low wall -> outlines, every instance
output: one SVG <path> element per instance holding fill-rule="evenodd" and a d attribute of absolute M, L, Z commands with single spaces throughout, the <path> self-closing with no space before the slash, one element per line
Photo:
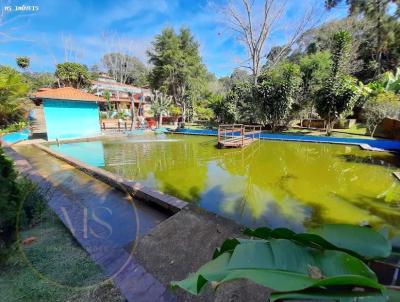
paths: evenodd
<path fill-rule="evenodd" d="M 300 124 L 302 127 L 319 128 L 325 128 L 325 121 L 321 119 L 303 119 Z"/>
<path fill-rule="evenodd" d="M 321 129 L 325 128 L 326 122 L 322 119 L 303 119 L 301 125 L 304 127 L 317 128 L 321 128 Z M 344 119 L 337 121 L 334 126 L 334 128 L 339 129 L 348 129 L 354 125 L 355 125 L 356 121 L 355 119 Z"/>
<path fill-rule="evenodd" d="M 400 120 L 388 118 L 385 118 L 376 130 L 375 135 L 387 138 L 394 139 L 400 139 Z"/>

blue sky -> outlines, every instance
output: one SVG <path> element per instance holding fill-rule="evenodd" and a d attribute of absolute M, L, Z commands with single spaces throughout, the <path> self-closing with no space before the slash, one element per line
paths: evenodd
<path fill-rule="evenodd" d="M 146 50 L 151 46 L 152 39 L 166 26 L 171 26 L 177 29 L 182 26 L 189 27 L 199 42 L 201 55 L 208 70 L 219 76 L 229 75 L 235 67 L 239 66 L 246 56 L 245 48 L 238 42 L 234 32 L 228 30 L 219 9 L 223 6 L 225 0 L 101 0 L 0 0 L 3 16 L 0 26 L 0 64 L 15 66 L 15 56 L 27 55 L 31 58 L 31 71 L 54 71 L 55 63 L 63 63 L 66 59 L 89 65 L 98 64 L 102 55 L 106 52 L 117 47 L 110 37 L 118 36 L 120 41 L 129 41 L 129 53 L 138 57 L 147 63 Z M 270 47 L 284 42 L 291 24 L 303 13 L 305 8 L 313 4 L 323 20 L 341 17 L 347 13 L 344 7 L 329 13 L 323 10 L 323 0 L 288 0 L 287 10 L 277 30 L 267 42 Z M 15 5 L 39 6 L 39 11 L 27 12 L 16 12 Z M 7 12 L 3 9 L 10 5 L 13 11 Z M 66 55 L 64 44 L 70 50 Z"/>

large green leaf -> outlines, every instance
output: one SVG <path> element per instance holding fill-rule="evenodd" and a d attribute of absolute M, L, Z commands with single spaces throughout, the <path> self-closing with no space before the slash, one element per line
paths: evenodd
<path fill-rule="evenodd" d="M 391 243 L 383 235 L 370 228 L 366 227 L 342 224 L 328 224 L 312 230 L 311 233 L 316 234 L 320 236 L 330 243 L 342 249 L 350 250 L 368 259 L 387 258 L 391 252 Z"/>
<path fill-rule="evenodd" d="M 337 250 L 341 250 L 363 259 L 374 259 L 385 258 L 389 256 L 391 251 L 391 245 L 388 239 L 383 235 L 370 228 L 352 225 L 336 224 L 328 224 L 316 229 L 311 230 L 310 233 L 302 233 L 298 234 L 288 229 L 283 228 L 271 229 L 265 227 L 252 230 L 247 228 L 243 233 L 249 236 L 265 239 L 267 240 L 273 238 L 277 239 L 282 238 L 294 241 L 301 244 L 311 247 L 323 249 Z"/>
<path fill-rule="evenodd" d="M 219 281 L 226 276 L 227 272 L 228 263 L 231 256 L 229 253 L 224 253 L 211 261 L 202 266 L 196 273 L 191 275 L 187 278 L 181 281 L 175 281 L 171 282 L 171 287 L 180 287 L 193 294 L 197 295 L 208 281 Z"/>
<path fill-rule="evenodd" d="M 182 281 L 172 282 L 172 286 L 178 286 L 194 294 L 198 294 L 207 281 L 222 282 L 243 278 L 249 279 L 254 282 L 277 291 L 296 291 L 314 287 L 327 287 L 337 285 L 349 285 L 372 288 L 381 290 L 384 288 L 376 280 L 376 276 L 364 262 L 342 251 L 322 250 L 306 247 L 285 239 L 271 239 L 270 241 L 258 240 L 250 240 L 242 241 L 236 245 L 233 251 L 229 251 L 219 256 L 207 264 L 201 267 L 197 273 Z"/>
<path fill-rule="evenodd" d="M 243 269 L 265 269 L 282 270 L 310 275 L 314 269 L 314 274 L 320 274 L 324 277 L 330 277 L 340 275 L 361 275 L 376 280 L 375 273 L 364 263 L 360 260 L 344 252 L 340 251 L 310 249 L 285 239 L 275 239 L 268 242 L 256 240 L 252 242 L 249 241 L 236 246 L 230 259 L 228 265 L 228 270 Z"/>

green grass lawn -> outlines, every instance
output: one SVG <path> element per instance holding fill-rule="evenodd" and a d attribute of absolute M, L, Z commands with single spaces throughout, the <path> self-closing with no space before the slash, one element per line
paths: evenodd
<path fill-rule="evenodd" d="M 367 139 L 371 138 L 370 136 L 365 134 L 366 132 L 366 128 L 362 126 L 357 125 L 353 127 L 348 129 L 334 129 L 331 135 L 334 137 L 355 138 L 362 138 Z M 282 133 L 293 134 L 306 135 L 321 136 L 325 136 L 326 134 L 325 130 L 323 129 L 318 130 L 314 129 L 309 129 L 291 128 L 287 130 L 282 132 Z"/>
<path fill-rule="evenodd" d="M 18 301 L 72 301 L 76 302 L 107 301 L 125 301 L 120 293 L 111 282 L 99 284 L 106 279 L 101 270 L 89 257 L 51 210 L 46 210 L 39 224 L 19 234 L 22 239 L 33 236 L 38 239 L 30 245 L 20 245 L 21 251 L 16 243 L 12 249 L 11 254 L 6 263 L 0 264 L 0 300 L 9 302 Z"/>
<path fill-rule="evenodd" d="M 367 127 L 363 124 L 357 124 L 348 129 L 335 129 L 336 132 L 349 133 L 349 134 L 362 135 L 367 135 Z"/>

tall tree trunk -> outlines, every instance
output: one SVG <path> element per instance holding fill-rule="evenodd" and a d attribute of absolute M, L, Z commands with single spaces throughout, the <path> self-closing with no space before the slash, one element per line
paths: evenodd
<path fill-rule="evenodd" d="M 135 115 L 134 100 L 132 95 L 130 93 L 129 97 L 131 102 L 131 126 L 130 130 L 132 131 L 135 127 L 136 116 Z"/>
<path fill-rule="evenodd" d="M 386 13 L 384 11 L 382 12 L 383 8 L 382 6 L 382 2 L 381 0 L 377 0 L 377 3 L 376 3 L 378 11 L 377 22 L 377 46 L 376 44 L 377 55 L 376 59 L 378 66 L 377 74 L 380 74 L 382 71 L 382 50 L 381 46 L 382 42 L 382 14 Z"/>
<path fill-rule="evenodd" d="M 157 127 L 162 128 L 162 125 L 163 117 L 161 112 L 159 115 L 159 126 Z"/>
<path fill-rule="evenodd" d="M 182 103 L 182 122 L 185 123 L 186 121 L 186 105 L 183 101 Z"/>
<path fill-rule="evenodd" d="M 376 124 L 376 126 L 375 124 L 371 133 L 371 138 L 373 138 L 376 130 L 379 124 Z"/>

